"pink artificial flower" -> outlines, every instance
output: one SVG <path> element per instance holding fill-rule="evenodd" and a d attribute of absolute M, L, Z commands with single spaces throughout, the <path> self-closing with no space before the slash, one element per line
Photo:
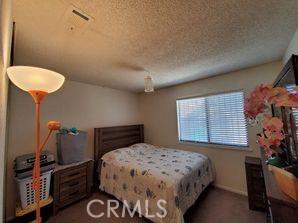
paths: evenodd
<path fill-rule="evenodd" d="M 264 112 L 266 107 L 264 101 L 265 96 L 264 92 L 267 91 L 267 87 L 264 87 L 264 85 L 260 85 L 256 87 L 245 100 L 245 104 L 244 108 L 245 112 L 245 116 L 248 118 L 250 118 L 254 119 L 260 113 Z"/>
<path fill-rule="evenodd" d="M 272 89 L 272 95 L 273 95 L 268 101 L 270 104 L 274 104 L 279 107 L 281 106 L 288 107 L 298 107 L 298 95 L 296 91 L 297 91 L 298 88 L 296 87 L 292 88 L 294 89 L 292 90 L 296 92 L 291 93 L 285 88 L 283 87 L 277 87 Z"/>
<path fill-rule="evenodd" d="M 268 103 L 272 102 L 275 96 L 275 95 L 279 93 L 280 89 L 276 88 L 274 88 L 270 85 L 265 85 L 261 84 L 255 88 L 245 100 L 245 104 L 244 108 L 245 112 L 245 116 L 248 118 L 252 118 L 252 119 L 256 118 L 257 115 L 264 112 L 266 108 L 266 103 Z"/>
<path fill-rule="evenodd" d="M 276 103 L 275 105 L 279 107 L 281 106 L 288 107 L 298 107 L 298 94 L 294 94 L 288 93 L 287 94 L 283 94 L 279 96 L 279 97 L 275 99 L 275 103 Z"/>
<path fill-rule="evenodd" d="M 277 87 L 273 88 L 271 85 L 270 92 L 268 94 L 266 99 L 269 104 L 273 104 L 276 103 L 277 98 L 281 97 L 281 96 L 289 94 L 289 93 L 285 88 L 281 87 Z"/>
<path fill-rule="evenodd" d="M 281 87 L 277 87 L 273 88 L 272 85 L 265 85 L 261 84 L 254 89 L 245 100 L 244 110 L 246 118 L 255 119 L 260 113 L 264 113 L 268 105 L 282 106 L 295 108 L 298 107 L 298 87 L 294 87 L 294 92 L 292 93 L 288 92 L 286 88 Z M 272 154 L 276 153 L 275 149 L 279 147 L 281 143 L 285 138 L 285 135 L 283 129 L 283 121 L 276 117 L 272 117 L 267 115 L 264 119 L 262 125 L 264 130 L 262 134 L 258 134 L 257 139 L 258 144 L 263 148 L 267 156 L 271 156 Z"/>
<path fill-rule="evenodd" d="M 280 119 L 276 117 L 272 117 L 267 115 L 264 120 L 262 124 L 262 126 L 265 130 L 273 132 L 274 131 L 279 132 L 283 130 L 283 123 Z"/>
<path fill-rule="evenodd" d="M 264 134 L 266 135 L 266 136 L 268 140 L 268 142 L 270 145 L 271 146 L 277 147 L 280 146 L 281 142 L 285 137 L 283 133 L 281 132 L 266 132 L 266 130 Z"/>
<path fill-rule="evenodd" d="M 259 101 L 252 99 L 247 99 L 246 98 L 244 107 L 245 115 L 248 118 L 252 118 L 252 119 L 256 118 L 257 115 L 264 112 L 266 107 L 265 106 L 261 101 Z"/>
<path fill-rule="evenodd" d="M 264 112 L 266 108 L 266 107 L 267 102 L 269 105 L 273 104 L 279 107 L 281 106 L 290 107 L 298 107 L 298 94 L 296 93 L 289 93 L 285 88 L 281 87 L 277 87 L 273 88 L 272 85 L 265 85 L 261 84 L 255 88 L 245 100 L 244 111 L 245 109 L 245 114 L 246 118 L 255 119 L 257 115 Z M 293 89 L 298 91 L 298 86 Z"/>
<path fill-rule="evenodd" d="M 262 124 L 264 131 L 264 133 L 258 135 L 257 141 L 259 145 L 263 148 L 266 154 L 266 156 L 270 156 L 274 153 L 276 153 L 275 149 L 279 147 L 281 145 L 281 141 L 285 139 L 285 135 L 283 131 L 283 122 L 278 118 L 277 117 L 265 116 L 265 118 Z"/>
<path fill-rule="evenodd" d="M 259 134 L 257 137 L 257 141 L 258 143 L 265 152 L 265 154 L 268 158 L 269 157 L 276 152 L 269 147 L 271 146 L 268 140 L 265 136 L 264 134 Z"/>
<path fill-rule="evenodd" d="M 266 149 L 270 149 L 270 145 L 268 140 L 265 136 L 264 134 L 259 134 L 257 137 L 257 141 L 260 146 L 265 149 L 266 147 Z"/>

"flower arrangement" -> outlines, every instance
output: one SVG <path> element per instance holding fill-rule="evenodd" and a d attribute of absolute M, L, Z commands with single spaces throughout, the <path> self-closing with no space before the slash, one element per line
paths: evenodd
<path fill-rule="evenodd" d="M 264 149 L 265 153 L 268 158 L 277 153 L 277 149 L 285 138 L 285 134 L 283 128 L 283 122 L 277 117 L 272 117 L 269 113 L 271 104 L 277 107 L 298 107 L 298 94 L 291 93 L 286 89 L 282 87 L 275 87 L 275 88 L 271 85 L 265 85 L 261 84 L 254 89 L 245 100 L 244 111 L 245 109 L 245 115 L 248 119 L 250 124 L 255 124 L 261 122 L 261 124 L 264 132 L 257 135 L 257 141 L 260 146 Z M 298 90 L 296 86 L 293 90 Z"/>

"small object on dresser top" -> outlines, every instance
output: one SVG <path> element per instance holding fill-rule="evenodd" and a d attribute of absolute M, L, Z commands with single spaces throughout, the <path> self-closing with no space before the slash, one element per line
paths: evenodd
<path fill-rule="evenodd" d="M 68 128 L 64 127 L 60 129 L 59 132 L 61 134 L 70 134 L 75 135 L 79 134 L 79 132 L 77 128 L 76 127 Z"/>
<path fill-rule="evenodd" d="M 56 134 L 57 142 L 57 147 L 58 163 L 61 165 L 65 165 L 73 163 L 82 161 L 84 158 L 86 148 L 87 144 L 87 132 L 82 131 L 78 131 L 77 134 L 70 134 L 58 133 Z"/>

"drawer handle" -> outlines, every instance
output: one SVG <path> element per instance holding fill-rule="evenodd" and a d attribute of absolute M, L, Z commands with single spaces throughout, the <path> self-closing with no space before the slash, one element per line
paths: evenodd
<path fill-rule="evenodd" d="M 72 177 L 80 174 L 80 172 L 74 172 L 76 173 L 69 174 L 68 177 Z"/>
<path fill-rule="evenodd" d="M 78 193 L 79 193 L 78 189 L 77 191 L 70 193 L 69 196 L 72 196 Z"/>
<path fill-rule="evenodd" d="M 69 187 L 71 187 L 75 186 L 79 184 L 78 180 L 77 182 L 76 182 L 69 184 Z"/>

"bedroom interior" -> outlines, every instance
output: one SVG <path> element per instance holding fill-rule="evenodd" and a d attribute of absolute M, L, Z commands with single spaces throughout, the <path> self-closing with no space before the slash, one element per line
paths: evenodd
<path fill-rule="evenodd" d="M 179 222 L 251 222 L 289 223 L 298 221 L 298 182 L 297 178 L 298 146 L 296 127 L 298 120 L 298 96 L 296 86 L 298 81 L 298 5 L 296 0 L 278 1 L 196 1 L 144 1 L 58 0 L 48 1 L 26 0 L 0 0 L 0 60 L 1 77 L 0 110 L 0 170 L 0 222 Z M 45 138 L 47 142 L 43 150 L 36 144 L 35 108 L 30 95 L 19 88 L 15 80 L 11 78 L 10 70 L 20 70 L 19 76 L 32 85 L 26 90 L 41 90 L 46 93 L 51 91 L 45 88 L 33 87 L 52 83 L 50 79 L 41 82 L 47 73 L 37 72 L 36 76 L 30 76 L 37 67 L 65 76 L 65 81 L 59 90 L 46 96 L 41 105 L 40 129 L 41 143 Z M 48 124 L 59 131 L 48 138 L 47 124 L 49 120 L 59 120 L 61 127 L 56 121 Z M 33 152 L 42 150 L 39 163 Z M 36 172 L 41 179 L 38 187 Z"/>

